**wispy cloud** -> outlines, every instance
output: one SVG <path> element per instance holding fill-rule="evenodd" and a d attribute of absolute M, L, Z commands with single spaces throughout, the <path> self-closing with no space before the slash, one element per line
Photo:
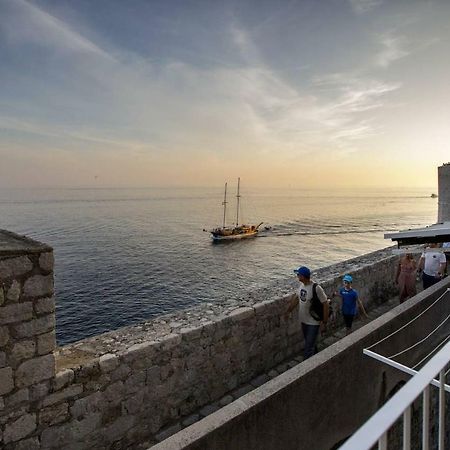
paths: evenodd
<path fill-rule="evenodd" d="M 376 7 L 382 4 L 384 2 L 381 0 L 349 0 L 349 2 L 354 12 L 358 14 L 363 14 L 368 12 L 375 8 Z"/>
<path fill-rule="evenodd" d="M 5 31 L 8 37 L 12 42 L 21 43 L 32 43 L 55 48 L 70 52 L 74 52 L 89 53 L 109 60 L 114 61 L 114 57 L 91 41 L 74 30 L 66 23 L 25 0 L 6 0 L 11 10 L 11 14 L 0 17 L 1 28 Z"/>
<path fill-rule="evenodd" d="M 375 65 L 385 68 L 394 62 L 404 57 L 409 55 L 411 53 L 406 49 L 407 45 L 407 41 L 405 37 L 397 36 L 392 32 L 386 33 L 380 36 L 379 43 L 382 48 L 380 52 L 375 56 Z"/>

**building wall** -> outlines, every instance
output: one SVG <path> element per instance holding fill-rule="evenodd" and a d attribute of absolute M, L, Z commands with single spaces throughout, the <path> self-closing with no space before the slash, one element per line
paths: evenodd
<path fill-rule="evenodd" d="M 31 448 L 54 449 L 75 449 L 130 448 L 144 442 L 154 444 L 158 433 L 204 405 L 221 398 L 224 394 L 275 366 L 285 359 L 299 352 L 301 347 L 300 326 L 295 311 L 287 317 L 286 309 L 296 283 L 295 278 L 270 293 L 263 289 L 240 300 L 226 300 L 220 304 L 207 304 L 162 317 L 136 326 L 128 327 L 55 349 L 55 324 L 53 290 L 53 255 L 49 247 L 25 239 L 18 254 L 15 243 L 22 242 L 16 235 L 13 245 L 0 235 L 0 384 L 0 447 L 7 449 Z M 386 250 L 318 270 L 315 276 L 329 292 L 336 289 L 344 272 L 352 272 L 366 306 L 389 299 L 394 291 L 393 278 L 396 259 Z M 340 380 L 339 369 L 331 365 L 323 379 L 316 382 L 325 384 L 332 379 Z"/>
<path fill-rule="evenodd" d="M 450 221 L 450 163 L 448 163 L 438 167 L 438 223 Z"/>

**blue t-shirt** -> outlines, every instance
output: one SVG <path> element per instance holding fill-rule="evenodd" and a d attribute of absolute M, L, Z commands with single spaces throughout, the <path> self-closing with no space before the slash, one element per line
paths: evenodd
<path fill-rule="evenodd" d="M 352 288 L 348 290 L 341 288 L 339 292 L 342 299 L 342 314 L 349 315 L 356 315 L 357 309 L 357 303 L 358 295 L 357 291 Z"/>

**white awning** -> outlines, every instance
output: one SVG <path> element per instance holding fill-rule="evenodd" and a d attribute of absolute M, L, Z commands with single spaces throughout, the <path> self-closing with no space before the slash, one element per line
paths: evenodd
<path fill-rule="evenodd" d="M 436 242 L 434 243 L 450 242 L 450 222 L 445 222 L 432 225 L 424 228 L 412 229 L 407 230 L 394 233 L 386 233 L 384 236 L 385 239 L 390 239 L 397 242 L 399 246 L 402 245 L 411 245 Z"/>

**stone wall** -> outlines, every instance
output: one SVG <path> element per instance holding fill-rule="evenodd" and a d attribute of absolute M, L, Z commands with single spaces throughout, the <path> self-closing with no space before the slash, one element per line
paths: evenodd
<path fill-rule="evenodd" d="M 14 447 L 17 442 L 26 447 L 34 442 L 38 442 L 36 436 L 30 440 L 25 438 L 36 434 L 42 425 L 42 416 L 36 407 L 50 390 L 50 381 L 55 375 L 55 302 L 53 296 L 53 253 L 50 247 L 4 232 L 0 236 L 0 322 L 0 448 Z"/>
<path fill-rule="evenodd" d="M 11 244 L 0 241 L 0 278 L 3 285 L 0 310 L 1 339 L 0 368 L 0 443 L 6 450 L 15 448 L 70 449 L 136 448 L 155 443 L 160 432 L 202 406 L 218 399 L 241 384 L 268 370 L 301 349 L 300 327 L 296 312 L 286 315 L 287 304 L 296 284 L 295 278 L 252 293 L 239 300 L 226 300 L 219 304 L 208 304 L 178 312 L 138 325 L 124 328 L 59 348 L 54 353 L 54 302 L 52 296 L 52 274 L 53 262 L 51 248 L 24 239 L 25 254 L 11 254 Z M 395 289 L 392 282 L 396 258 L 385 250 L 316 271 L 315 277 L 330 292 L 340 286 L 340 278 L 344 272 L 352 272 L 366 306 L 387 300 Z M 54 373 L 54 359 L 58 369 Z"/>

